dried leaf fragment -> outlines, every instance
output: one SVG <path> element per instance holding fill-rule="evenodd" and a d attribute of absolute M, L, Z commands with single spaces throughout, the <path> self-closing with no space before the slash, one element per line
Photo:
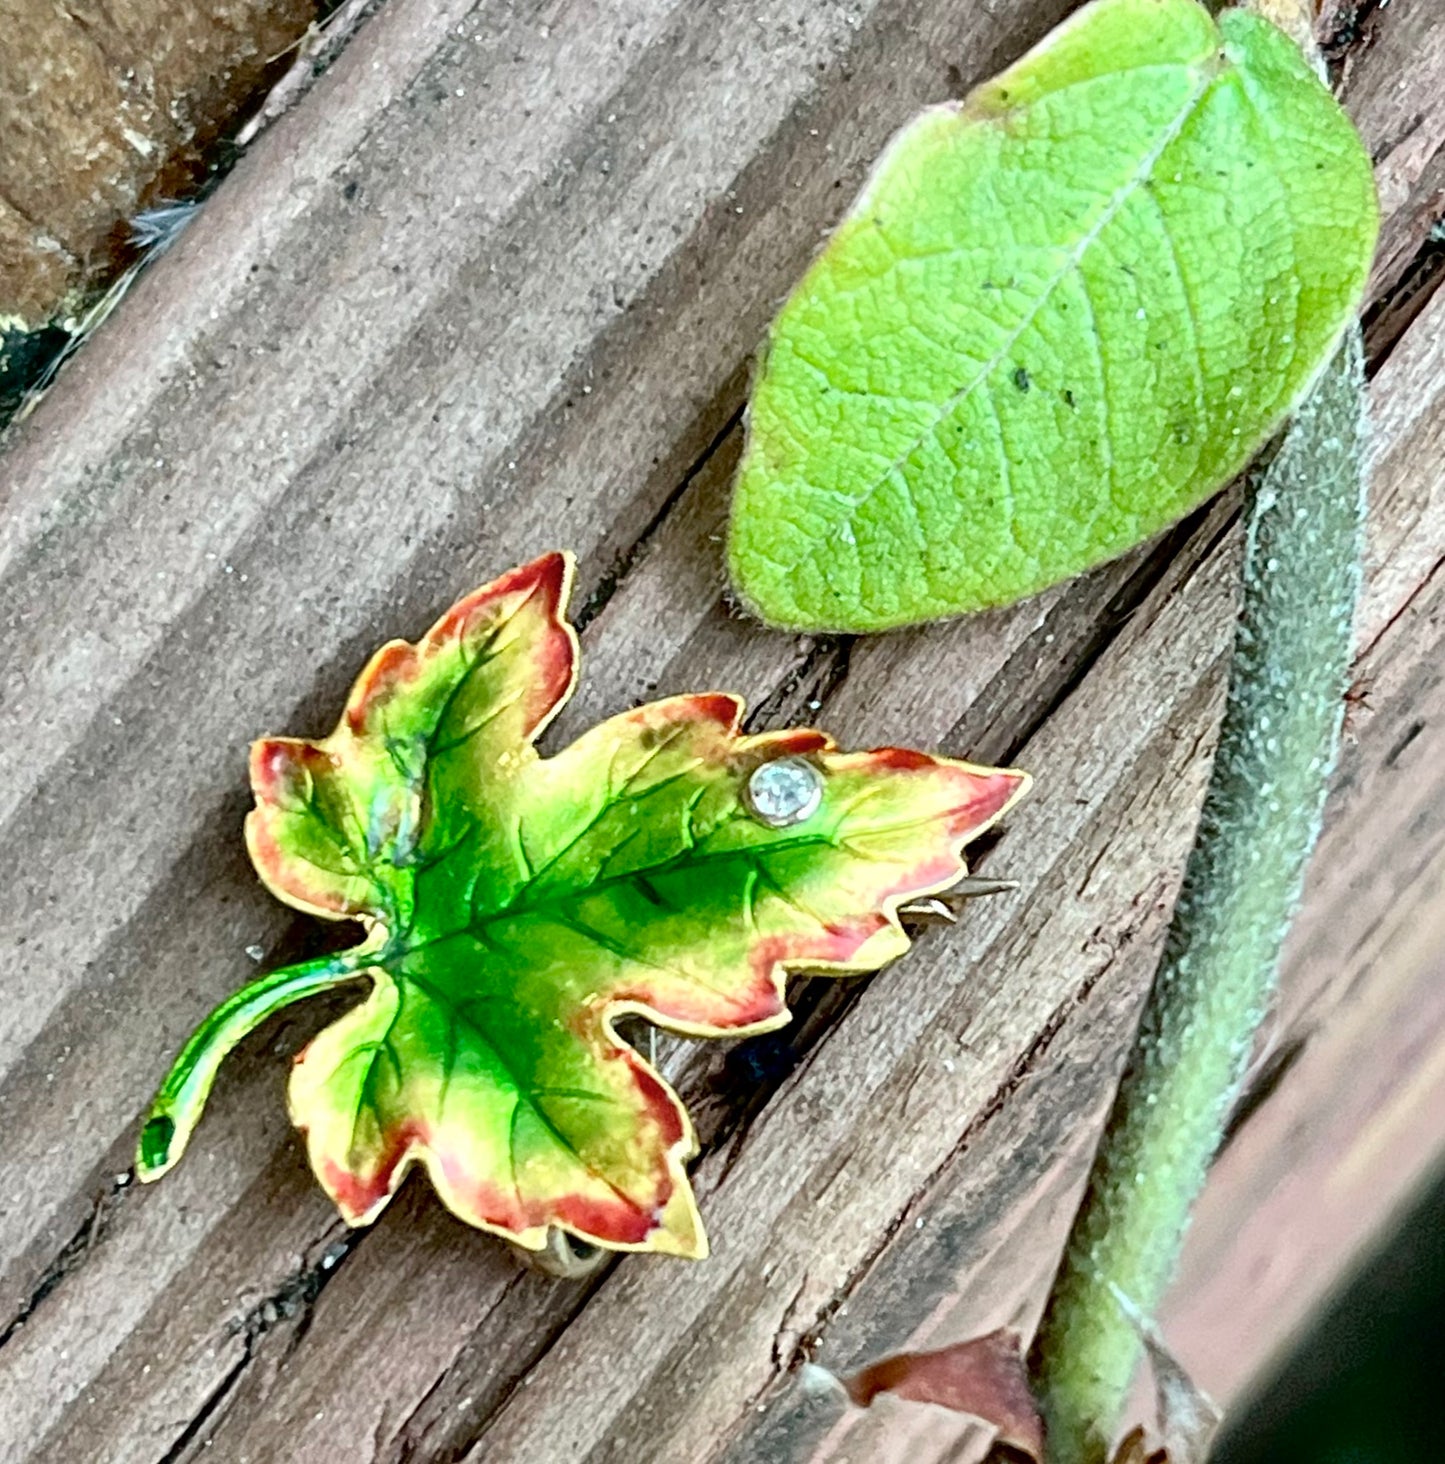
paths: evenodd
<path fill-rule="evenodd" d="M 890 1354 L 840 1382 L 853 1403 L 866 1408 L 882 1392 L 909 1401 L 928 1403 L 976 1418 L 996 1430 L 990 1461 L 1022 1454 L 1034 1464 L 1049 1464 L 1045 1423 L 1017 1334 L 1007 1329 L 998 1330 L 935 1350 Z M 1152 1325 L 1121 1293 L 1115 1298 L 1140 1335 L 1148 1355 L 1155 1384 L 1157 1429 L 1162 1442 L 1155 1446 L 1143 1425 L 1128 1430 L 1110 1457 L 1110 1464 L 1205 1464 L 1222 1416 L 1218 1406 L 1198 1387 Z"/>
<path fill-rule="evenodd" d="M 910 1401 L 928 1403 L 973 1416 L 997 1430 L 997 1442 L 1024 1451 L 1036 1460 L 1044 1457 L 1043 1422 L 1031 1392 L 1017 1332 L 1001 1328 L 985 1335 L 931 1351 L 894 1353 L 842 1381 L 852 1402 L 865 1408 L 882 1392 Z"/>

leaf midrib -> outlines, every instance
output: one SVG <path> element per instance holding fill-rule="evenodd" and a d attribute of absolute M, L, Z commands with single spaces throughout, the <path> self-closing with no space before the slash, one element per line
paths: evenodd
<path fill-rule="evenodd" d="M 656 863 L 644 865 L 603 878 L 581 887 L 565 886 L 532 901 L 494 910 L 465 924 L 415 943 L 407 943 L 403 936 L 394 944 L 388 943 L 387 956 L 409 955 L 438 943 L 465 935 L 476 934 L 496 925 L 540 914 L 617 885 L 667 874 L 692 862 L 706 864 L 824 845 L 836 850 L 839 846 L 831 836 L 818 833 L 760 846 L 703 852 L 688 848 Z M 870 833 L 888 833 L 906 827 L 906 822 L 869 829 Z"/>

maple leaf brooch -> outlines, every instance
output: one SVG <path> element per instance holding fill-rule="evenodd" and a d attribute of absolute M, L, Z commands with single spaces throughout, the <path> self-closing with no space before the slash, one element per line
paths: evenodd
<path fill-rule="evenodd" d="M 353 949 L 265 974 L 216 1008 L 188 1041 L 154 1100 L 140 1137 L 138 1177 L 155 1180 L 181 1157 L 223 1056 L 270 1015 L 297 999 L 362 979 L 370 994 L 309 1042 L 291 1072 L 288 1105 L 318 1179 L 351 1225 L 373 1221 L 416 1161 L 455 1215 L 537 1253 L 559 1235 L 600 1248 L 704 1256 L 707 1244 L 684 1166 L 697 1150 L 690 1120 L 674 1092 L 613 1027 L 627 1013 L 692 1038 L 759 1033 L 788 1021 L 783 982 L 791 971 L 840 975 L 875 970 L 909 948 L 899 907 L 954 887 L 968 873 L 960 850 L 1023 793 L 1028 776 L 902 749 L 841 752 L 824 733 L 804 728 L 744 735 L 740 699 L 718 692 L 672 697 L 614 716 L 547 758 L 533 744 L 575 687 L 579 642 L 565 616 L 573 561 L 554 552 L 460 600 L 418 643 L 391 642 L 375 654 L 354 686 L 336 730 L 320 741 L 270 737 L 253 744 L 247 846 L 262 880 L 279 899 L 324 919 L 361 921 L 366 937 Z"/>

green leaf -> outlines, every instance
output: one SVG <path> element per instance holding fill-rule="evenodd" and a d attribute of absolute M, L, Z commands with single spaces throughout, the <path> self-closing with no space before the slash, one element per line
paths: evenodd
<path fill-rule="evenodd" d="M 679 1033 L 706 1036 L 764 1031 L 787 1021 L 783 979 L 795 969 L 840 974 L 876 969 L 908 948 L 899 905 L 955 884 L 966 872 L 960 850 L 1023 791 L 1025 775 L 897 749 L 844 754 L 823 733 L 802 729 L 743 736 L 739 700 L 719 693 L 676 697 L 612 717 L 551 758 L 532 745 L 573 688 L 578 643 L 564 617 L 571 561 L 551 554 L 464 598 L 418 644 L 390 643 L 364 669 L 337 728 L 321 742 L 269 738 L 254 745 L 248 843 L 260 876 L 280 898 L 323 917 L 361 919 L 368 936 L 354 951 L 266 975 L 216 1009 L 188 1043 L 155 1100 L 140 1140 L 139 1176 L 154 1179 L 180 1158 L 224 1053 L 277 1008 L 318 990 L 369 977 L 370 995 L 311 1042 L 292 1072 L 289 1103 L 318 1177 L 351 1224 L 379 1214 L 412 1162 L 422 1162 L 445 1203 L 462 1219 L 540 1250 L 554 1226 L 599 1246 L 701 1255 L 706 1245 L 683 1166 L 696 1144 L 678 1098 L 612 1027 L 618 1015 L 636 1013 Z"/>
<path fill-rule="evenodd" d="M 959 103 L 928 109 L 893 140 L 861 195 L 773 324 L 753 396 L 730 533 L 730 569 L 743 599 L 766 620 L 791 627 L 868 631 L 1009 603 L 1117 555 L 1179 518 L 1237 472 L 1306 391 L 1358 306 L 1378 229 L 1370 163 L 1351 125 L 1292 42 L 1265 20 L 1233 10 L 1216 23 L 1194 0 L 1095 0 L 1012 68 Z"/>

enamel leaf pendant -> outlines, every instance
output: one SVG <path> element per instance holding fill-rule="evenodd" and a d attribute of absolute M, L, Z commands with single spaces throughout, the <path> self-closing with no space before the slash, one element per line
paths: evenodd
<path fill-rule="evenodd" d="M 260 877 L 280 899 L 322 918 L 360 920 L 367 936 L 354 950 L 268 973 L 216 1008 L 187 1043 L 155 1099 L 141 1134 L 138 1175 L 154 1180 L 180 1159 L 224 1054 L 272 1013 L 304 996 L 364 978 L 370 993 L 306 1047 L 290 1075 L 289 1106 L 318 1179 L 351 1225 L 377 1217 L 414 1161 L 423 1164 L 445 1205 L 463 1220 L 538 1252 L 559 1232 L 600 1247 L 702 1256 L 707 1245 L 683 1165 L 697 1147 L 678 1097 L 612 1027 L 627 1012 L 688 1036 L 741 1035 L 784 1024 L 783 980 L 791 970 L 843 975 L 876 969 L 908 948 L 898 907 L 955 885 L 967 872 L 960 850 L 1023 792 L 1027 776 L 895 748 L 847 754 L 813 729 L 742 735 L 739 699 L 714 693 L 673 697 L 610 718 L 550 758 L 533 745 L 575 686 L 578 640 L 564 614 L 573 571 L 570 557 L 552 553 L 463 598 L 418 644 L 389 643 L 364 668 L 335 730 L 322 741 L 264 738 L 253 746 L 247 844 Z"/>

